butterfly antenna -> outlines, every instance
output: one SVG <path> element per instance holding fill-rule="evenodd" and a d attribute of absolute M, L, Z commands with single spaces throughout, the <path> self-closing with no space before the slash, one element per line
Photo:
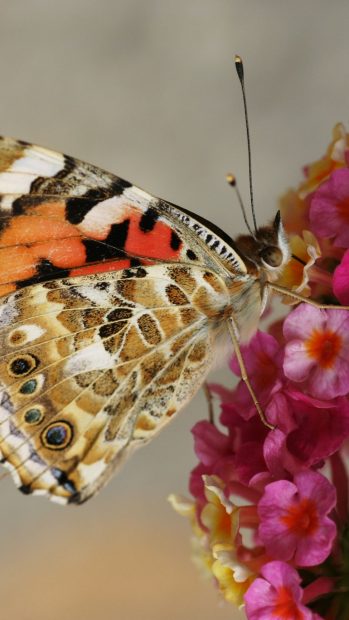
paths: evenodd
<path fill-rule="evenodd" d="M 245 88 L 244 79 L 244 72 L 243 63 L 241 57 L 235 54 L 235 65 L 237 73 L 241 86 L 243 98 L 246 132 L 247 137 L 248 155 L 249 179 L 250 194 L 251 208 L 253 220 L 254 228 L 257 233 L 257 225 L 254 207 L 253 193 L 252 176 L 251 150 L 250 139 L 249 125 L 247 108 Z"/>
<path fill-rule="evenodd" d="M 226 179 L 230 186 L 233 187 L 236 193 L 241 210 L 243 215 L 244 221 L 248 230 L 252 236 L 253 237 L 255 237 L 255 235 L 251 228 L 247 218 L 247 216 L 244 204 L 239 190 L 237 184 L 235 176 L 231 173 L 226 174 Z"/>

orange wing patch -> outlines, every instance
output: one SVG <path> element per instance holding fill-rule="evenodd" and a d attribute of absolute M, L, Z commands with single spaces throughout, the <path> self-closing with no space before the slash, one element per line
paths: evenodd
<path fill-rule="evenodd" d="M 157 221 L 151 231 L 144 232 L 140 227 L 141 214 L 133 214 L 130 218 L 129 232 L 125 246 L 125 250 L 132 255 L 146 256 L 150 258 L 173 260 L 179 257 L 182 243 L 175 231 L 168 225 L 161 221 Z"/>
<path fill-rule="evenodd" d="M 196 241 L 198 228 L 204 233 L 200 224 L 169 204 L 156 198 L 118 177 L 93 166 L 59 153 L 7 138 L 0 138 L 0 297 L 18 288 L 40 282 L 68 276 L 89 275 L 103 272 L 116 271 L 134 266 L 152 264 L 154 260 L 200 264 L 213 267 L 209 253 L 202 252 L 201 244 Z M 207 233 L 207 240 L 221 253 L 220 241 L 215 239 L 211 233 Z"/>

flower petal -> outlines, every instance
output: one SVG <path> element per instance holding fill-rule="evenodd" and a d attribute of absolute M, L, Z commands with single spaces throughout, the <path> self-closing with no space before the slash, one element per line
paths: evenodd
<path fill-rule="evenodd" d="M 333 289 L 334 293 L 338 299 L 342 304 L 349 305 L 349 249 L 344 255 L 341 263 L 336 269 L 334 273 L 333 280 Z"/>

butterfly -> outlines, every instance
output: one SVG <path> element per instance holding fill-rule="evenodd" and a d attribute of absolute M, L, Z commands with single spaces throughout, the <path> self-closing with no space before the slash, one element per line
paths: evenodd
<path fill-rule="evenodd" d="M 119 465 L 136 448 L 150 441 L 191 399 L 206 379 L 221 338 L 231 338 L 243 378 L 264 424 L 268 424 L 249 381 L 238 344 L 253 336 L 272 290 L 306 302 L 301 296 L 274 283 L 292 256 L 279 212 L 271 224 L 234 239 L 200 216 L 151 195 L 119 177 L 77 159 L 21 141 L 0 138 L 0 456 L 22 493 L 44 495 L 59 503 L 83 503 L 105 485 Z"/>

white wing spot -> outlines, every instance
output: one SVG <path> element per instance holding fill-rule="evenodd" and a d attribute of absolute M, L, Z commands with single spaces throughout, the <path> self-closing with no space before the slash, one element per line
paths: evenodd
<path fill-rule="evenodd" d="M 102 370 L 112 368 L 114 364 L 114 361 L 112 357 L 105 349 L 102 343 L 95 343 L 79 351 L 69 359 L 65 367 L 65 375 L 68 376 L 95 370 Z"/>
<path fill-rule="evenodd" d="M 15 160 L 7 171 L 0 174 L 0 193 L 10 193 L 21 194 L 28 193 L 34 179 L 38 177 L 51 177 L 58 173 L 64 166 L 64 159 L 62 155 L 56 159 L 50 158 L 44 158 L 45 150 L 42 150 L 42 154 L 29 149 L 24 151 L 25 155 L 19 159 Z"/>
<path fill-rule="evenodd" d="M 6 303 L 0 307 L 0 327 L 6 326 L 12 324 L 18 315 L 18 312 L 14 304 Z"/>
<path fill-rule="evenodd" d="M 43 328 L 38 325 L 34 324 L 27 324 L 16 328 L 10 332 L 8 337 L 8 341 L 11 346 L 15 346 L 19 345 L 22 346 L 28 343 L 36 340 L 42 336 L 46 332 Z"/>
<path fill-rule="evenodd" d="M 90 465 L 85 465 L 87 464 L 80 463 L 79 468 L 79 472 L 84 481 L 85 484 L 93 483 L 103 472 L 106 468 L 106 464 L 104 460 L 100 460 Z"/>

